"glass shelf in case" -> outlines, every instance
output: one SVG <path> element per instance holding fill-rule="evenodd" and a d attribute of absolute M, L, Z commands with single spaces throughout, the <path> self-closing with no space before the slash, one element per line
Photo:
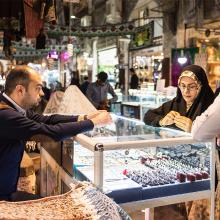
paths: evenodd
<path fill-rule="evenodd" d="M 126 97 L 124 97 L 122 102 L 121 105 L 121 115 L 128 117 L 134 118 L 138 119 L 143 120 L 144 114 L 145 114 L 147 110 L 152 109 L 158 108 L 160 106 L 164 103 L 174 98 L 174 96 L 172 95 L 166 95 L 165 93 L 154 91 L 141 91 L 140 89 L 139 93 L 135 93 Z"/>

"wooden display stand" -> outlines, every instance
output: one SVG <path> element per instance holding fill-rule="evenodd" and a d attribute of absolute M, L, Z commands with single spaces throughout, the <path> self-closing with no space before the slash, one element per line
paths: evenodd
<path fill-rule="evenodd" d="M 34 164 L 32 160 L 28 155 L 25 151 L 21 162 L 20 171 L 20 176 L 18 182 L 18 188 L 16 188 L 20 191 L 25 191 L 29 193 L 35 194 L 35 189 L 36 189 L 35 185 L 36 179 L 35 173 Z"/>

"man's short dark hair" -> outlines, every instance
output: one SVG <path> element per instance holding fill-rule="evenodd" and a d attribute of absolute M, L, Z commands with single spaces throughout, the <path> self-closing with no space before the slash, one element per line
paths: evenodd
<path fill-rule="evenodd" d="M 28 86 L 31 80 L 30 77 L 30 72 L 28 67 L 24 66 L 18 66 L 16 67 L 10 71 L 6 78 L 5 87 L 5 93 L 8 95 L 10 95 L 13 91 L 17 85 L 23 85 L 27 91 L 28 87 Z"/>
<path fill-rule="evenodd" d="M 100 81 L 105 82 L 106 82 L 106 81 L 108 78 L 108 74 L 106 72 L 102 71 L 99 73 L 98 73 L 97 77 Z"/>

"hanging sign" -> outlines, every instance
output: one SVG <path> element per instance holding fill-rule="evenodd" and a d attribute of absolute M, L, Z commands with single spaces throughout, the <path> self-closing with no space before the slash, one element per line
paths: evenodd
<path fill-rule="evenodd" d="M 141 26 L 136 29 L 136 33 L 133 35 L 133 39 L 131 41 L 130 46 L 130 50 L 132 50 L 144 48 L 148 47 L 153 45 L 154 25 L 154 23 L 153 21 L 143 26 Z"/>

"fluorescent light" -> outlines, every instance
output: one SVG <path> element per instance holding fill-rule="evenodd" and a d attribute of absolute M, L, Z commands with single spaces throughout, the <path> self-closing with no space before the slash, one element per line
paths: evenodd
<path fill-rule="evenodd" d="M 70 16 L 71 19 L 75 19 L 77 17 L 73 15 Z"/>

